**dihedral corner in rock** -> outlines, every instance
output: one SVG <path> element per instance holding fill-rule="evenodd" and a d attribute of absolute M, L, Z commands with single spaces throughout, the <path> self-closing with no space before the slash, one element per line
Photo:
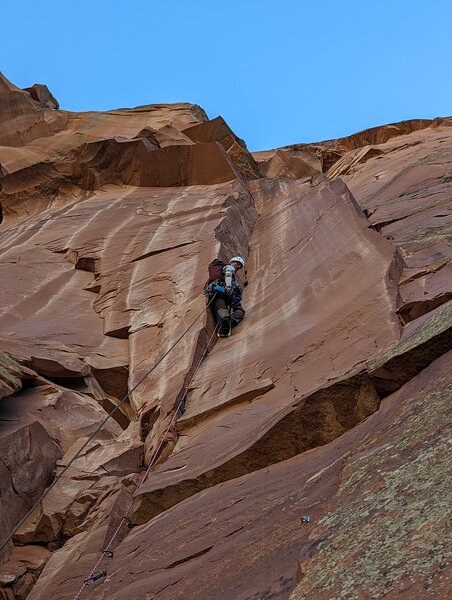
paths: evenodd
<path fill-rule="evenodd" d="M 252 153 L 221 117 L 210 120 L 200 106 L 186 103 L 146 105 L 131 109 L 78 113 L 63 110 L 45 85 L 35 84 L 22 91 L 0 75 L 0 203 L 4 219 L 0 227 L 0 539 L 7 542 L 0 555 L 0 596 L 6 600 L 175 599 L 205 600 L 372 598 L 446 598 L 446 406 L 452 389 L 450 367 L 452 303 L 450 230 L 452 206 L 452 118 L 418 119 L 377 127 L 343 138 Z"/>

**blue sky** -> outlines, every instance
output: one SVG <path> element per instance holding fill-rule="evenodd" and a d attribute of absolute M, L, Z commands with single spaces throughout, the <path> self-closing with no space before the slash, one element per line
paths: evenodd
<path fill-rule="evenodd" d="M 448 0 L 359 0 L 324 0 L 320 2 L 300 0 L 201 0 L 161 2 L 154 0 L 80 0 L 73 2 L 25 0 L 19 3 L 1 1 L 0 70 L 18 87 L 27 87 L 36 82 L 46 83 L 65 110 L 100 110 L 153 103 L 186 101 L 200 104 L 211 118 L 221 114 L 240 137 L 244 138 L 251 150 L 272 148 L 293 143 L 315 141 L 347 135 L 368 127 L 411 118 L 430 118 L 452 114 L 452 37 L 451 33 L 452 3 Z"/>

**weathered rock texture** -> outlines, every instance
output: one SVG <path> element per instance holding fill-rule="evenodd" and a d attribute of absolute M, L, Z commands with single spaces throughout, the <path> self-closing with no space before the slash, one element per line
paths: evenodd
<path fill-rule="evenodd" d="M 1 553 L 0 599 L 73 600 L 109 542 L 114 556 L 105 555 L 96 570 L 107 574 L 84 588 L 79 597 L 111 599 L 345 599 L 447 597 L 446 407 L 451 392 L 450 367 L 452 304 L 450 233 L 452 132 L 450 119 L 418 120 L 379 127 L 345 138 L 251 154 L 220 116 L 210 121 L 200 107 L 188 104 L 156 105 L 98 113 L 68 113 L 42 84 L 22 91 L 0 76 L 0 201 L 4 217 L 0 230 L 0 466 L 1 488 L 0 533 L 3 540 L 90 437 L 94 436 Z M 208 262 L 217 255 L 226 260 L 236 253 L 247 258 L 245 306 L 248 315 L 228 340 L 212 341 L 208 357 L 201 360 L 215 327 L 202 293 Z M 98 424 L 118 405 L 113 417 L 95 434 Z M 152 463 L 151 471 L 141 486 L 144 469 Z M 147 375 L 168 349 L 170 353 Z"/>

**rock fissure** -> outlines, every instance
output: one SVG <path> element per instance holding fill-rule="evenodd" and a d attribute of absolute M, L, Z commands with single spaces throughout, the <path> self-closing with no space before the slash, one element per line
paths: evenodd
<path fill-rule="evenodd" d="M 181 564 L 182 564 L 199 557 L 209 552 L 213 547 L 214 546 L 210 546 L 197 552 L 191 555 L 177 561 L 165 567 L 165 569 L 171 569 Z"/>
<path fill-rule="evenodd" d="M 221 216 L 220 224 L 215 228 L 216 252 L 217 256 L 224 257 L 231 256 L 239 252 L 246 257 L 248 250 L 248 243 L 256 217 L 252 195 L 243 189 L 243 185 L 240 181 L 238 193 L 234 196 L 229 194 L 224 197 L 222 206 L 227 208 Z M 180 389 L 175 391 L 172 410 L 177 410 L 182 414 L 185 410 L 185 397 L 187 393 L 186 386 L 190 383 L 195 371 L 201 364 L 202 354 L 207 348 L 207 344 L 213 333 L 213 323 L 209 317 L 210 309 L 208 309 L 207 326 L 199 332 L 190 366 L 187 370 Z M 149 462 L 151 454 L 159 443 L 159 434 L 162 428 L 161 422 L 157 421 L 146 438 L 145 445 L 145 460 Z M 159 461 L 164 460 L 171 452 L 177 442 L 177 427 L 176 425 L 166 434 L 168 438 L 167 443 L 162 445 L 159 451 Z M 173 285 L 179 290 L 181 282 L 171 278 Z M 237 201 L 241 201 L 240 211 Z M 216 343 L 214 339 L 212 346 Z"/>
<path fill-rule="evenodd" d="M 134 522 L 144 523 L 163 511 L 206 488 L 284 461 L 318 446 L 326 444 L 351 429 L 378 409 L 382 397 L 399 389 L 436 359 L 449 350 L 451 346 L 451 333 L 450 329 L 429 340 L 406 355 L 402 354 L 392 359 L 370 374 L 363 372 L 345 381 L 334 384 L 293 405 L 295 410 L 276 424 L 273 428 L 248 450 L 210 472 L 201 475 L 196 479 L 181 481 L 181 484 L 157 490 L 153 495 L 144 493 L 134 514 Z"/>
<path fill-rule="evenodd" d="M 72 598 L 120 523 L 133 497 L 130 529 L 123 524 L 115 539 L 107 577 L 92 590 L 108 600 L 148 596 L 161 599 L 321 597 L 320 582 L 330 597 L 365 597 L 361 582 L 368 579 L 373 595 L 442 596 L 444 555 L 435 522 L 442 523 L 445 508 L 432 482 L 442 482 L 442 407 L 449 389 L 444 370 L 451 344 L 451 306 L 449 229 L 450 119 L 416 120 L 378 127 L 345 138 L 251 154 L 220 116 L 210 121 L 199 107 L 187 104 L 158 105 L 98 113 L 61 112 L 49 91 L 39 86 L 21 91 L 0 75 L 0 162 L 2 166 L 0 198 L 5 219 L 0 230 L 2 282 L 0 347 L 13 358 L 0 361 L 0 495 L 0 534 L 5 535 L 111 410 L 133 389 L 128 399 L 61 479 L 3 552 L 0 580 L 5 599 Z M 206 306 L 202 293 L 208 262 L 217 255 L 227 261 L 236 253 L 247 259 L 247 273 L 238 273 L 239 283 L 246 286 L 244 305 L 247 315 L 230 338 L 216 342 L 195 372 L 215 325 L 209 310 L 141 385 L 133 388 Z M 135 488 L 156 450 L 159 456 L 140 490 Z M 168 428 L 180 401 L 185 405 L 175 427 Z"/>
<path fill-rule="evenodd" d="M 12 477 L 10 469 L 6 463 L 0 458 L 0 461 L 4 466 L 8 473 L 9 479 L 10 484 L 12 489 L 14 493 L 15 494 L 20 497 L 20 492 L 15 488 L 14 483 L 13 477 Z"/>
<path fill-rule="evenodd" d="M 174 249 L 179 248 L 186 246 L 191 245 L 197 242 L 197 240 L 195 240 L 190 242 L 186 242 L 172 246 L 147 252 L 147 253 L 133 259 L 133 262 L 145 259 L 156 254 L 158 254 L 162 252 L 166 252 Z"/>

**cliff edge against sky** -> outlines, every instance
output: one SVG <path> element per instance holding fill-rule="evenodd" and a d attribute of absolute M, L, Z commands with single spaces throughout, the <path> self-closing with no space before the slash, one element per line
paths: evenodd
<path fill-rule="evenodd" d="M 128 599 L 289 599 L 446 598 L 449 590 L 447 536 L 447 405 L 451 395 L 452 268 L 451 263 L 452 119 L 414 120 L 370 129 L 345 138 L 252 153 L 220 117 L 210 120 L 198 105 L 151 105 L 105 112 L 65 112 L 44 85 L 21 90 L 0 75 L 0 202 L 4 219 L 0 227 L 1 276 L 0 305 L 0 537 L 4 540 L 55 477 L 62 476 L 2 551 L 0 570 L 0 598 L 5 600 Z M 217 256 L 227 260 L 238 253 L 246 258 L 245 319 L 228 339 L 216 340 L 213 320 L 202 293 L 209 261 Z M 117 404 L 122 403 L 100 431 L 97 426 Z M 95 436 L 66 470 L 62 472 L 90 436 Z M 145 376 L 171 347 L 169 354 Z"/>

